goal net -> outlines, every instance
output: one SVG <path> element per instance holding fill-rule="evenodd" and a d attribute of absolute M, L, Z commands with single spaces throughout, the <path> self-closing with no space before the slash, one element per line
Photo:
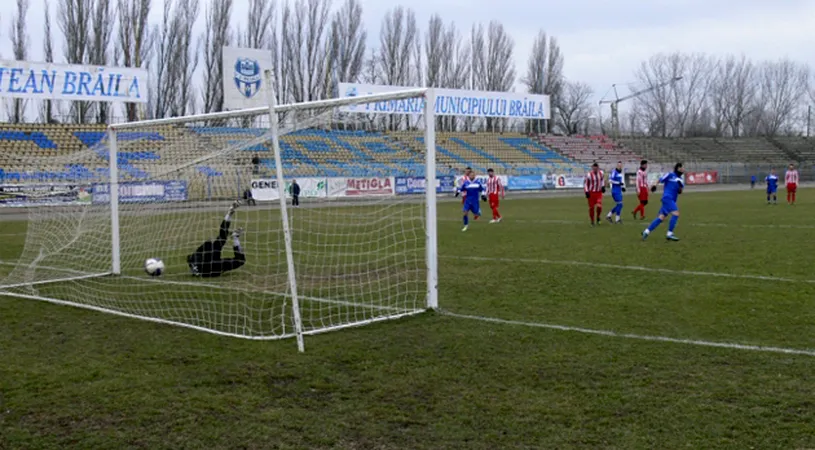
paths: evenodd
<path fill-rule="evenodd" d="M 409 140 L 387 131 L 389 125 L 345 112 L 349 105 L 377 102 L 424 101 L 433 91 L 414 91 L 276 106 L 271 116 L 268 108 L 124 124 L 77 136 L 85 144 L 83 150 L 61 154 L 48 161 L 55 168 L 70 168 L 65 180 L 33 195 L 70 197 L 72 201 L 29 208 L 25 246 L 7 276 L 0 280 L 0 294 L 39 299 L 244 338 L 273 339 L 320 332 L 414 314 L 435 306 L 435 189 L 424 193 L 419 189 L 397 193 L 397 184 L 422 185 L 427 174 L 435 174 L 432 108 L 425 108 L 425 116 L 411 125 L 415 136 Z M 165 266 L 161 276 L 150 276 L 145 269 L 146 259 L 159 258 Z M 242 203 L 232 214 L 228 212 L 236 199 Z"/>

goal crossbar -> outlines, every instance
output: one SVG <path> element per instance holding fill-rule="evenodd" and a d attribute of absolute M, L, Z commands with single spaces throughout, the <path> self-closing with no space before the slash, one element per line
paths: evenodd
<path fill-rule="evenodd" d="M 334 108 L 357 104 L 365 104 L 391 100 L 396 100 L 426 96 L 433 89 L 423 88 L 417 89 L 403 90 L 386 93 L 371 94 L 352 97 L 337 98 L 274 106 L 274 113 L 280 113 L 310 108 Z M 136 122 L 128 122 L 108 125 L 110 130 L 123 130 L 155 126 L 175 125 L 189 122 L 192 117 L 197 121 L 210 121 L 233 118 L 239 116 L 268 114 L 271 110 L 268 106 L 238 110 L 200 114 L 201 115 L 165 118 L 148 120 Z"/>

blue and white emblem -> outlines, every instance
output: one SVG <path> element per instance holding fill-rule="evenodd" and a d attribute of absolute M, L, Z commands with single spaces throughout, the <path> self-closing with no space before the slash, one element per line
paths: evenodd
<path fill-rule="evenodd" d="M 239 91 L 245 98 L 251 98 L 259 92 L 261 88 L 262 79 L 259 61 L 248 58 L 238 58 L 234 67 L 235 69 L 234 80 Z"/>

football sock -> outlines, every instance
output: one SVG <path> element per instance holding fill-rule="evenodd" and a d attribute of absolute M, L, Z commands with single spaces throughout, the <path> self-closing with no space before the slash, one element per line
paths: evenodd
<path fill-rule="evenodd" d="M 650 232 L 657 228 L 662 222 L 664 220 L 658 217 L 649 225 L 649 226 L 647 230 Z"/>
<path fill-rule="evenodd" d="M 669 233 L 671 233 L 672 234 L 676 226 L 679 219 L 679 216 L 674 216 L 676 215 L 672 216 L 669 222 Z"/>
<path fill-rule="evenodd" d="M 466 213 L 463 217 L 463 222 L 464 226 L 467 226 L 469 222 L 469 217 Z"/>

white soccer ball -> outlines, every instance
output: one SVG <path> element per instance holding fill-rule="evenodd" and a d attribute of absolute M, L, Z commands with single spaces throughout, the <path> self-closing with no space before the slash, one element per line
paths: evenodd
<path fill-rule="evenodd" d="M 145 271 L 148 275 L 153 276 L 161 276 L 165 268 L 165 264 L 160 259 L 156 258 L 151 258 L 146 260 L 144 265 Z"/>

